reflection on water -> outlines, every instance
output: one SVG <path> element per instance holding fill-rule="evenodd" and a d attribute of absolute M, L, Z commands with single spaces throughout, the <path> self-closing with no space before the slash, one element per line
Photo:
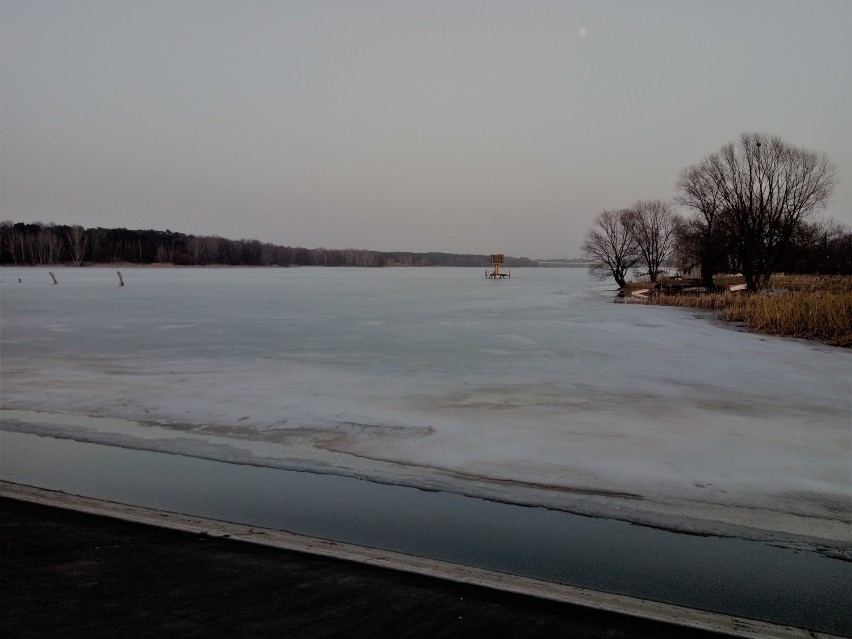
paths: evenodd
<path fill-rule="evenodd" d="M 267 527 L 438 559 L 736 615 L 842 634 L 852 633 L 852 618 L 847 605 L 852 598 L 852 565 L 847 562 L 752 541 L 693 536 L 537 508 L 526 508 L 457 495 L 375 483 L 344 477 L 254 467 L 0 431 L 0 476 L 6 480 L 120 502 Z"/>

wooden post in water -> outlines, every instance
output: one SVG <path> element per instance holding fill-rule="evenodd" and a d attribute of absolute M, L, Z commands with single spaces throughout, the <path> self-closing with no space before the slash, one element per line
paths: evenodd
<path fill-rule="evenodd" d="M 120 286 L 124 286 L 124 283 L 122 275 L 120 271 L 117 271 L 118 277 L 120 282 Z"/>
<path fill-rule="evenodd" d="M 58 284 L 53 272 L 49 272 L 49 274 L 53 280 L 53 284 L 55 285 Z"/>

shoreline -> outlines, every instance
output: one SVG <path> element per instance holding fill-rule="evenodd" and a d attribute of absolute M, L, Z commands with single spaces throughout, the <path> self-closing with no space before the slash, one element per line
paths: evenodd
<path fill-rule="evenodd" d="M 342 543 L 269 529 L 99 500 L 4 481 L 0 481 L 0 496 L 17 500 L 153 526 L 303 553 L 344 560 L 373 566 L 521 595 L 649 620 L 675 624 L 685 628 L 725 633 L 731 636 L 755 638 L 770 637 L 780 638 L 832 637 L 824 633 L 710 612 L 523 577 L 395 552 Z"/>
<path fill-rule="evenodd" d="M 43 424 L 34 424 L 4 417 L 0 421 L 0 431 L 160 454 L 172 455 L 234 465 L 350 478 L 381 485 L 406 487 L 429 492 L 440 492 L 527 508 L 539 508 L 597 519 L 621 521 L 629 524 L 687 535 L 738 539 L 770 543 L 852 563 L 852 526 L 849 522 L 741 505 L 656 498 L 575 487 L 534 485 L 527 482 L 475 475 L 462 476 L 454 470 L 428 467 L 412 468 L 392 461 L 356 456 L 368 465 L 355 467 L 336 465 L 332 455 L 325 459 L 320 456 L 297 458 L 253 457 L 247 449 L 240 455 L 217 455 L 213 451 L 173 450 L 165 446 L 145 445 L 145 440 L 111 438 L 106 433 L 71 433 Z"/>
<path fill-rule="evenodd" d="M 617 302 L 711 311 L 718 320 L 735 326 L 749 333 L 801 339 L 841 348 L 852 348 L 852 320 L 847 309 L 852 302 L 852 275 L 781 274 L 775 273 L 770 281 L 773 287 L 749 292 L 739 276 L 720 276 L 718 284 L 709 289 L 697 282 L 693 288 L 683 288 L 682 284 L 672 285 L 670 280 L 663 278 L 655 284 L 632 281 L 619 290 Z"/>

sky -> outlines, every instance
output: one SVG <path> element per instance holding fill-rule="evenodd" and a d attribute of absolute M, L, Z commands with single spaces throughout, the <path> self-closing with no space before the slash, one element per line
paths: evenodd
<path fill-rule="evenodd" d="M 507 254 L 537 258 L 578 256 L 583 236 L 600 210 L 625 207 L 639 199 L 673 198 L 679 172 L 749 130 L 779 135 L 788 143 L 827 153 L 838 166 L 838 183 L 826 215 L 852 226 L 852 1 L 660 0 L 605 2 L 466 0 L 405 1 L 0 0 L 0 218 L 15 221 L 169 230 L 308 247 Z"/>

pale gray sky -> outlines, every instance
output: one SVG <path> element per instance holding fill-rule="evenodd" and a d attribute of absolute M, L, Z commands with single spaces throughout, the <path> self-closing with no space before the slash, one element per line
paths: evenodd
<path fill-rule="evenodd" d="M 852 225 L 852 1 L 642 1 L 605 2 L 461 0 L 437 1 L 243 1 L 0 0 L 0 213 L 3 219 L 171 230 L 313 247 L 488 253 L 493 250 L 533 257 L 575 256 L 592 218 L 602 209 L 627 206 L 637 199 L 672 197 L 679 171 L 749 129 L 778 135 L 791 143 L 826 152 L 838 164 L 840 181 L 827 215 Z"/>

